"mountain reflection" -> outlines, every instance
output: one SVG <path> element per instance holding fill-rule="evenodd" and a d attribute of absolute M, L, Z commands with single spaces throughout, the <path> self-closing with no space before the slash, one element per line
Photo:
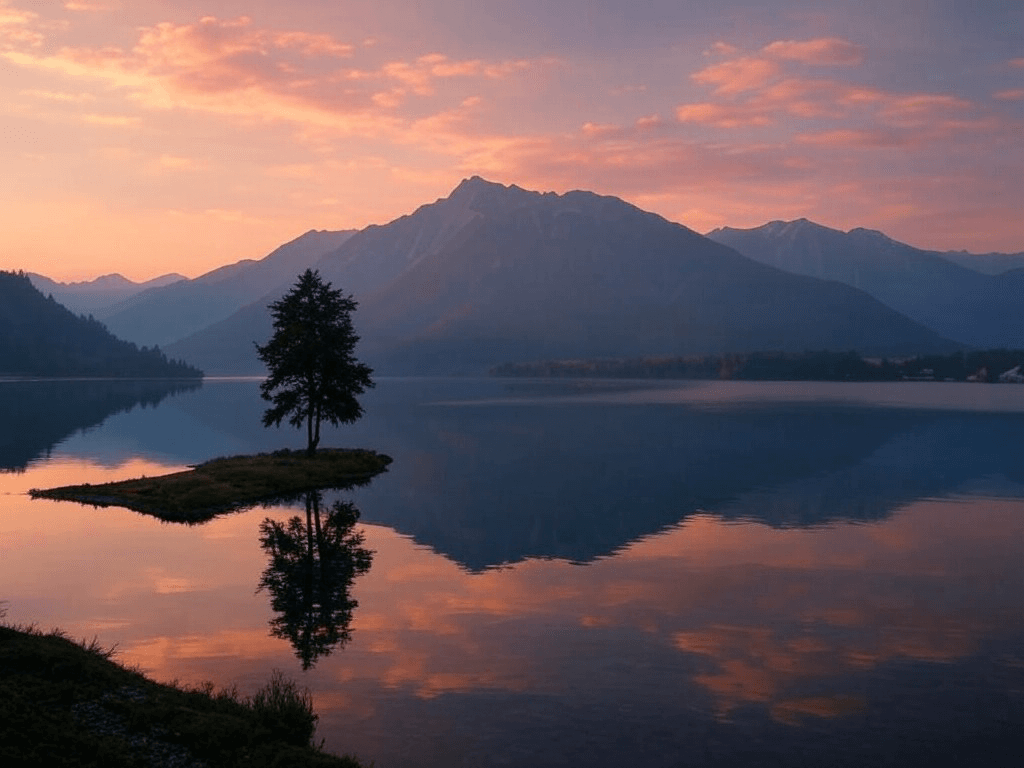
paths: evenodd
<path fill-rule="evenodd" d="M 305 520 L 296 515 L 284 523 L 268 518 L 260 525 L 261 545 L 270 558 L 258 588 L 270 592 L 272 609 L 278 614 L 270 621 L 272 635 L 291 642 L 304 670 L 311 668 L 321 656 L 329 655 L 335 647 L 345 644 L 351 637 L 350 625 L 357 602 L 349 595 L 354 578 L 370 569 L 373 552 L 363 547 L 363 533 L 353 530 L 360 513 L 351 502 L 337 501 L 321 515 L 322 493 L 310 492 L 305 495 Z"/>
<path fill-rule="evenodd" d="M 744 403 L 715 408 L 565 402 L 557 404 L 472 404 L 389 411 L 392 443 L 385 448 L 395 459 L 388 482 L 367 490 L 370 522 L 386 524 L 475 571 L 534 557 L 553 557 L 584 563 L 609 555 L 634 540 L 667 529 L 698 513 L 762 522 L 782 528 L 884 520 L 900 507 L 920 499 L 954 496 L 967 486 L 996 479 L 1019 481 L 1024 477 L 1024 454 L 1018 448 L 1024 416 L 1014 413 L 979 413 L 868 407 L 831 403 Z"/>
<path fill-rule="evenodd" d="M 0 382 L 0 422 L 5 426 L 0 433 L 0 470 L 23 470 L 33 461 L 48 454 L 56 445 L 75 432 L 96 426 L 112 415 L 132 410 L 135 406 L 155 407 L 168 396 L 202 387 L 202 380 L 26 380 Z"/>

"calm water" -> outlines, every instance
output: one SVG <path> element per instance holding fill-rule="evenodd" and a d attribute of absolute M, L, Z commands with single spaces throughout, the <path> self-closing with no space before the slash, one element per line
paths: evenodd
<path fill-rule="evenodd" d="M 372 566 L 329 585 L 302 582 L 266 546 L 267 519 L 286 531 L 289 518 L 306 521 L 304 505 L 254 509 L 194 527 L 171 526 L 129 511 L 28 499 L 26 489 L 168 472 L 214 456 L 301 446 L 299 431 L 263 430 L 256 381 L 210 381 L 190 392 L 92 382 L 0 382 L 0 562 L 0 593 L 9 621 L 62 627 L 75 637 L 96 638 L 157 679 L 232 685 L 249 692 L 280 668 L 312 690 L 326 746 L 374 760 L 379 768 L 451 766 L 1017 765 L 1022 761 L 1024 718 L 1024 387 L 917 383 L 892 385 L 383 380 L 367 399 L 363 422 L 328 435 L 326 444 L 374 447 L 395 457 L 392 469 L 367 487 L 322 499 L 323 514 L 338 500 L 355 503 Z M 303 613 L 260 585 L 270 572 L 349 609 Z"/>

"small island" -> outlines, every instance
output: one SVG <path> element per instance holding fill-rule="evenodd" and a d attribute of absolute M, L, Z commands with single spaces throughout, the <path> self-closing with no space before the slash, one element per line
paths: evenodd
<path fill-rule="evenodd" d="M 183 471 L 161 476 L 145 477 L 110 483 L 75 485 L 29 491 L 30 497 L 74 501 L 99 507 L 118 506 L 154 516 L 164 521 L 191 524 L 204 522 L 218 515 L 276 501 L 292 499 L 312 490 L 346 488 L 362 484 L 386 469 L 392 460 L 389 456 L 365 449 L 332 449 L 324 448 L 309 456 L 305 451 L 280 450 L 269 454 L 217 458 Z"/>

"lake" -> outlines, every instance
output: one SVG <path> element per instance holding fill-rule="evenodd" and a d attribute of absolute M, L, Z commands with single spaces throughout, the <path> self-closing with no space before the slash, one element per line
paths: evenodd
<path fill-rule="evenodd" d="M 266 543 L 267 524 L 306 520 L 303 503 L 257 508 L 188 528 L 125 510 L 29 499 L 27 489 L 167 473 L 215 456 L 303 446 L 300 430 L 263 428 L 257 380 L 211 380 L 192 390 L 149 383 L 0 381 L 0 594 L 10 622 L 52 627 L 117 648 L 117 658 L 159 680 L 256 689 L 278 668 L 312 691 L 327 749 L 356 754 L 382 768 L 522 766 L 1018 765 L 1024 755 L 1024 386 L 917 383 L 886 384 L 384 379 L 363 400 L 367 415 L 357 424 L 327 432 L 322 444 L 372 448 L 393 456 L 394 465 L 364 488 L 325 494 L 321 507 L 349 501 L 359 510 L 362 547 L 373 551 L 370 569 L 351 573 L 341 592 L 356 603 L 334 628 L 292 616 L 265 579 L 274 562 Z"/>

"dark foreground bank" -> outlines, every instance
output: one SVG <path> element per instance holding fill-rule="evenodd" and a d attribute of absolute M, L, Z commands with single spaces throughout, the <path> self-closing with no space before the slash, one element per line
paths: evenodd
<path fill-rule="evenodd" d="M 326 768 L 362 768 L 357 759 L 326 754 L 314 744 L 316 718 L 309 695 L 275 672 L 269 683 L 250 697 L 243 697 L 233 690 L 214 692 L 212 686 L 191 690 L 157 683 L 112 661 L 110 652 L 91 644 L 75 643 L 59 632 L 42 633 L 32 628 L 0 626 L 0 765 L 10 768 L 25 766 L 104 766 L 150 766 L 182 768 L 232 766 L 316 766 Z"/>

